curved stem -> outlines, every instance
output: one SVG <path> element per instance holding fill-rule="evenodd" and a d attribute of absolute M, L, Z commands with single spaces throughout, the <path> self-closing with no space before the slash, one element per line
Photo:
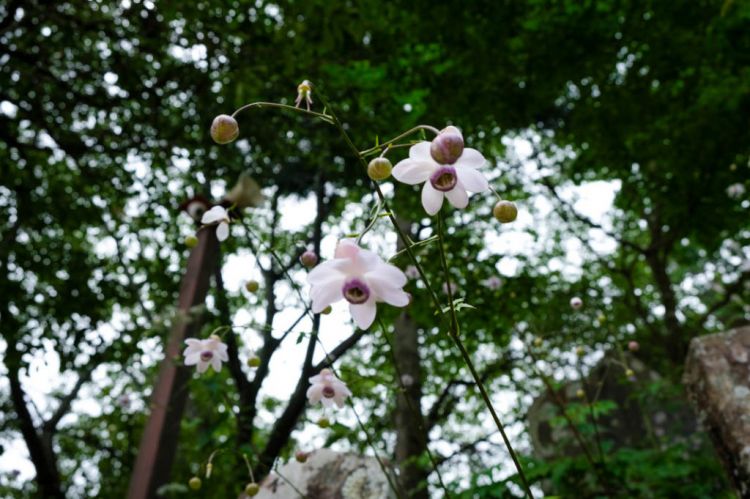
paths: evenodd
<path fill-rule="evenodd" d="M 321 113 L 319 113 L 296 107 L 284 104 L 268 102 L 252 102 L 254 103 L 247 104 L 237 109 L 231 116 L 234 117 L 244 110 L 255 107 L 259 108 L 268 107 L 284 109 L 316 117 L 332 125 L 331 116 Z"/>
<path fill-rule="evenodd" d="M 437 135 L 441 132 L 432 126 L 426 125 L 419 125 L 405 132 L 404 132 L 396 137 L 376 146 L 370 148 L 362 151 L 358 151 L 358 155 L 364 156 L 368 155 L 387 147 L 401 139 L 406 137 L 418 131 L 422 130 L 426 130 L 431 132 Z"/>
<path fill-rule="evenodd" d="M 520 478 L 525 492 L 529 498 L 533 499 L 533 495 L 521 465 L 513 448 L 508 438 L 503 425 L 500 420 L 469 354 L 459 336 L 459 325 L 453 300 L 450 277 L 443 242 L 444 225 L 442 213 L 438 213 L 438 232 L 440 260 L 442 265 L 449 299 L 449 303 L 451 322 L 451 327 L 449 330 L 449 334 L 460 351 L 464 361 L 469 369 L 479 391 L 481 396 L 490 412 L 493 419 L 503 439 L 505 445 L 512 459 Z"/>

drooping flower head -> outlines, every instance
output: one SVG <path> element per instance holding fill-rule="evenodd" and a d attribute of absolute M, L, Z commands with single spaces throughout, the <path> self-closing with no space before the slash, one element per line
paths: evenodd
<path fill-rule="evenodd" d="M 208 211 L 203 214 L 201 221 L 202 224 L 206 225 L 217 224 L 216 234 L 219 241 L 223 241 L 227 239 L 229 234 L 229 228 L 230 218 L 227 210 L 223 207 L 218 205 L 213 207 Z"/>
<path fill-rule="evenodd" d="M 581 298 L 576 296 L 576 297 L 571 298 L 570 303 L 571 308 L 575 309 L 573 310 L 578 310 L 583 306 L 583 302 Z"/>
<path fill-rule="evenodd" d="M 383 301 L 397 307 L 405 307 L 409 302 L 409 295 L 402 290 L 407 281 L 403 272 L 395 266 L 386 263 L 375 253 L 361 248 L 352 240 L 345 239 L 340 241 L 335 252 L 334 259 L 321 263 L 308 274 L 308 281 L 311 285 L 310 296 L 312 300 L 312 312 L 320 313 L 334 302 L 344 299 L 348 301 L 351 315 L 358 326 L 363 329 L 370 327 L 376 316 L 376 302 Z"/>
<path fill-rule="evenodd" d="M 445 197 L 455 208 L 464 209 L 468 204 L 468 192 L 482 192 L 488 189 L 488 183 L 483 174 L 477 170 L 487 161 L 477 150 L 464 147 L 462 135 L 456 127 L 448 126 L 431 142 L 423 141 L 412 146 L 409 151 L 409 158 L 400 161 L 392 171 L 393 176 L 401 182 L 412 185 L 424 183 L 422 191 L 422 204 L 428 214 L 433 215 L 439 211 Z"/>
<path fill-rule="evenodd" d="M 185 365 L 197 365 L 197 372 L 204 373 L 210 364 L 217 373 L 221 370 L 221 362 L 228 362 L 227 345 L 223 343 L 219 337 L 212 334 L 209 338 L 203 339 L 188 338 L 184 342 L 188 345 L 183 354 L 185 358 Z"/>
<path fill-rule="evenodd" d="M 297 88 L 298 93 L 297 97 L 295 101 L 295 107 L 299 107 L 304 100 L 307 110 L 309 111 L 313 102 L 311 97 L 312 91 L 312 84 L 307 80 L 305 80 L 299 84 Z"/>
<path fill-rule="evenodd" d="M 313 404 L 320 402 L 326 407 L 330 407 L 335 403 L 339 408 L 343 407 L 345 401 L 351 394 L 345 383 L 336 377 L 330 369 L 322 369 L 318 375 L 308 378 L 311 385 L 306 392 L 309 402 Z"/>

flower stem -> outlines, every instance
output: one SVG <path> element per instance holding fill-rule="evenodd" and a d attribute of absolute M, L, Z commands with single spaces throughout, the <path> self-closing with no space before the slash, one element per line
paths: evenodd
<path fill-rule="evenodd" d="M 319 118 L 327 123 L 332 124 L 331 116 L 325 114 L 319 113 L 288 105 L 278 103 L 266 102 L 252 102 L 254 103 L 247 104 L 237 109 L 231 116 L 234 117 L 244 110 L 255 107 L 260 108 L 266 107 L 279 108 L 313 116 Z"/>
<path fill-rule="evenodd" d="M 370 154 L 374 153 L 384 148 L 388 148 L 392 144 L 403 138 L 404 138 L 418 131 L 422 130 L 426 130 L 431 132 L 438 136 L 439 130 L 431 126 L 427 125 L 419 125 L 407 131 L 388 141 L 378 145 L 362 151 L 358 151 L 359 156 L 366 156 Z"/>
<path fill-rule="evenodd" d="M 453 300 L 450 277 L 443 243 L 444 231 L 444 223 L 442 213 L 438 213 L 438 223 L 439 253 L 448 292 L 451 323 L 449 334 L 460 351 L 464 361 L 469 369 L 479 391 L 481 396 L 490 412 L 493 419 L 503 439 L 505 445 L 512 459 L 520 478 L 525 492 L 530 499 L 534 499 L 527 480 L 517 456 L 508 438 L 503 425 L 500 420 L 469 354 L 459 336 L 459 325 Z"/>

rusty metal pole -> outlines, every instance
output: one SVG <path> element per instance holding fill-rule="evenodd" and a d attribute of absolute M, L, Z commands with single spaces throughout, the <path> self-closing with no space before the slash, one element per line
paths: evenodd
<path fill-rule="evenodd" d="M 173 459 L 177 445 L 181 419 L 187 396 L 186 384 L 191 371 L 181 363 L 181 354 L 184 347 L 184 339 L 195 335 L 200 327 L 200 318 L 193 317 L 192 308 L 204 303 L 219 253 L 215 230 L 209 229 L 199 231 L 197 244 L 190 254 L 180 290 L 177 317 L 173 325 L 150 404 L 151 413 L 142 436 L 127 495 L 128 499 L 148 499 L 156 497 L 156 492 L 158 488 L 168 482 Z"/>

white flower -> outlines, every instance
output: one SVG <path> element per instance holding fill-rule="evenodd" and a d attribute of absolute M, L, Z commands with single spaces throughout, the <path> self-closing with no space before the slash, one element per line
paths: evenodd
<path fill-rule="evenodd" d="M 363 329 L 369 328 L 375 318 L 377 301 L 383 301 L 397 307 L 405 307 L 409 302 L 409 295 L 402 290 L 408 279 L 401 270 L 394 266 L 386 263 L 375 253 L 361 248 L 353 241 L 345 239 L 339 242 L 333 259 L 320 264 L 308 274 L 308 281 L 311 285 L 310 296 L 312 300 L 312 312 L 319 313 L 334 302 L 345 299 L 350 303 L 350 312 L 356 324 Z"/>
<path fill-rule="evenodd" d="M 500 288 L 502 283 L 501 279 L 496 276 L 492 276 L 481 282 L 487 288 L 491 290 L 496 290 Z"/>
<path fill-rule="evenodd" d="M 312 92 L 312 84 L 308 80 L 304 80 L 303 82 L 299 84 L 297 89 L 298 93 L 297 97 L 295 101 L 295 107 L 299 107 L 304 100 L 307 110 L 309 111 L 312 103 L 313 103 L 311 96 Z"/>
<path fill-rule="evenodd" d="M 583 306 L 583 302 L 582 299 L 576 296 L 577 297 L 573 297 L 570 301 L 570 305 L 574 310 L 578 310 L 579 309 Z"/>
<path fill-rule="evenodd" d="M 457 293 L 458 289 L 458 284 L 455 282 L 451 282 L 450 285 L 450 295 L 453 296 Z M 442 284 L 442 289 L 444 294 L 449 294 L 449 290 L 447 282 Z"/>
<path fill-rule="evenodd" d="M 185 365 L 197 365 L 197 371 L 201 373 L 205 372 L 210 364 L 217 373 L 221 370 L 221 363 L 228 361 L 227 345 L 223 343 L 217 335 L 212 335 L 208 338 L 203 340 L 192 338 L 186 339 L 185 342 L 188 345 L 183 354 L 185 358 Z"/>
<path fill-rule="evenodd" d="M 311 385 L 307 390 L 306 395 L 311 404 L 322 402 L 325 407 L 331 407 L 334 402 L 340 408 L 344 406 L 344 402 L 351 394 L 345 383 L 340 380 L 328 369 L 322 369 L 318 375 L 308 378 Z"/>
<path fill-rule="evenodd" d="M 486 160 L 479 151 L 471 148 L 464 148 L 453 164 L 441 164 L 436 161 L 431 153 L 431 142 L 423 141 L 412 146 L 409 151 L 409 158 L 402 160 L 394 167 L 392 174 L 398 181 L 412 185 L 424 183 L 422 191 L 422 204 L 428 214 L 433 215 L 439 211 L 445 197 L 455 207 L 461 209 L 468 205 L 468 192 L 482 192 L 488 189 L 488 183 L 484 175 L 477 170 L 485 164 Z M 450 127 L 453 134 L 458 132 L 456 128 Z"/>
<path fill-rule="evenodd" d="M 415 265 L 410 265 L 406 267 L 405 271 L 404 271 L 406 276 L 410 279 L 417 279 L 420 275 L 418 270 Z"/>
<path fill-rule="evenodd" d="M 226 240 L 229 234 L 229 228 L 230 218 L 227 210 L 223 207 L 218 205 L 213 207 L 202 215 L 201 223 L 205 225 L 218 224 L 216 231 L 217 238 L 220 242 Z"/>
<path fill-rule="evenodd" d="M 735 183 L 727 187 L 726 191 L 728 196 L 733 199 L 739 199 L 743 197 L 745 193 L 745 188 L 743 184 L 739 183 Z"/>

